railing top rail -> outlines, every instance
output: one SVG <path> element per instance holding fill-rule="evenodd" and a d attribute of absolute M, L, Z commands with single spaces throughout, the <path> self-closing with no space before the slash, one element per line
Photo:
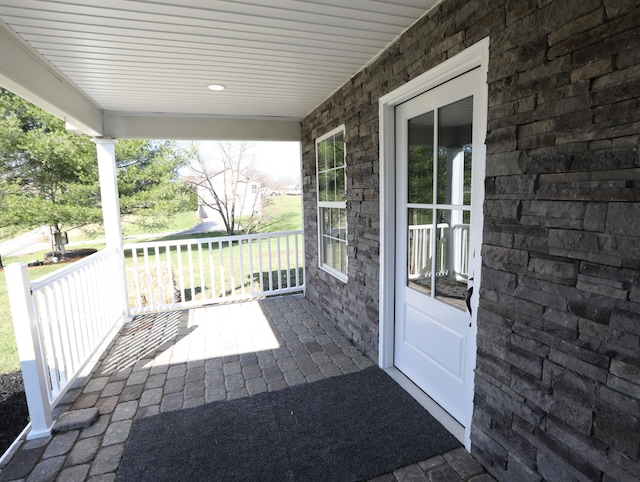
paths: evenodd
<path fill-rule="evenodd" d="M 218 237 L 198 238 L 192 238 L 177 240 L 156 241 L 140 243 L 128 243 L 123 246 L 123 249 L 137 249 L 157 247 L 174 246 L 193 244 L 199 244 L 211 242 L 230 242 L 251 239 L 263 239 L 279 237 L 283 237 L 302 234 L 303 230 L 293 230 L 289 231 L 277 232 L 271 233 L 239 235 Z"/>
<path fill-rule="evenodd" d="M 427 229 L 431 229 L 433 228 L 433 224 L 418 224 L 414 225 L 409 225 L 409 229 L 412 230 Z M 449 227 L 449 223 L 438 223 L 435 228 L 444 228 Z"/>
<path fill-rule="evenodd" d="M 41 290 L 47 286 L 81 269 L 113 254 L 117 250 L 113 248 L 104 249 L 84 258 L 56 271 L 31 282 L 31 292 Z"/>

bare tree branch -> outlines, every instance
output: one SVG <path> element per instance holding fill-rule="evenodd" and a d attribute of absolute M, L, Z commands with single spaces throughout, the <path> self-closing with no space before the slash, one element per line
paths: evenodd
<path fill-rule="evenodd" d="M 190 169 L 193 174 L 189 180 L 196 189 L 200 206 L 205 206 L 219 214 L 228 234 L 233 235 L 236 229 L 240 228 L 248 232 L 256 222 L 254 215 L 258 202 L 262 197 L 261 191 L 251 192 L 251 183 L 261 183 L 252 177 L 254 166 L 254 161 L 251 143 L 244 142 L 222 142 L 217 144 L 217 157 L 205 158 L 198 144 L 193 144 L 191 149 L 192 159 Z M 237 220 L 242 218 L 244 226 L 239 226 Z M 246 214 L 249 207 L 251 212 Z"/>

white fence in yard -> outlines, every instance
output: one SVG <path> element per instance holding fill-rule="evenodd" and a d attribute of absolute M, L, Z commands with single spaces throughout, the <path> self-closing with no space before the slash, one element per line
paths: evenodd
<path fill-rule="evenodd" d="M 122 255 L 119 250 L 109 249 L 97 253 L 58 270 L 33 282 L 29 281 L 27 267 L 16 263 L 6 267 L 5 271 L 11 308 L 31 422 L 31 429 L 28 438 L 36 438 L 49 435 L 53 423 L 51 414 L 53 409 L 94 354 L 128 315 L 122 268 Z"/>
<path fill-rule="evenodd" d="M 431 277 L 433 256 L 437 256 L 435 263 L 435 270 L 436 276 L 448 276 L 451 268 L 456 276 L 468 277 L 469 251 L 469 224 L 458 224 L 451 226 L 446 223 L 440 223 L 435 226 L 436 231 L 434 237 L 433 224 L 409 225 L 408 270 L 409 279 L 420 277 Z"/>
<path fill-rule="evenodd" d="M 268 296 L 304 291 L 304 265 L 303 232 L 299 230 L 275 233 L 127 244 L 124 248 L 129 303 L 132 313 L 136 313 L 188 307 L 260 296 Z"/>

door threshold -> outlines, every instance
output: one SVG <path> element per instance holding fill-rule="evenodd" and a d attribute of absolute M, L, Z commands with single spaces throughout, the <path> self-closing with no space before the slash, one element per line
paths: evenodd
<path fill-rule="evenodd" d="M 405 375 L 395 367 L 390 367 L 383 370 L 406 391 L 419 403 L 439 422 L 455 437 L 464 445 L 465 443 L 465 428 L 445 410 L 437 403 L 416 385 Z"/>

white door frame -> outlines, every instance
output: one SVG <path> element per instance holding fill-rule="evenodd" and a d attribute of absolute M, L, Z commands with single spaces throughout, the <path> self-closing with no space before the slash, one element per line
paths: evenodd
<path fill-rule="evenodd" d="M 455 435 L 464 443 L 468 451 L 471 447 L 470 437 L 471 417 L 463 424 L 464 428 L 429 398 L 425 398 L 417 388 L 393 366 L 394 361 L 395 305 L 395 193 L 395 107 L 402 103 L 475 68 L 480 68 L 484 80 L 479 91 L 481 105 L 487 110 L 487 85 L 486 81 L 489 58 L 489 38 L 487 37 L 472 46 L 379 99 L 380 185 L 380 263 L 379 324 L 379 366 L 387 371 L 417 398 L 435 416 Z M 475 368 L 477 327 L 474 323 L 471 334 L 473 342 L 470 350 L 471 366 Z M 480 116 L 484 119 L 481 124 L 473 127 L 486 134 L 486 116 Z M 477 296 L 473 296 L 476 300 L 473 309 L 477 311 Z M 483 207 L 479 205 L 478 210 L 482 211 Z"/>

